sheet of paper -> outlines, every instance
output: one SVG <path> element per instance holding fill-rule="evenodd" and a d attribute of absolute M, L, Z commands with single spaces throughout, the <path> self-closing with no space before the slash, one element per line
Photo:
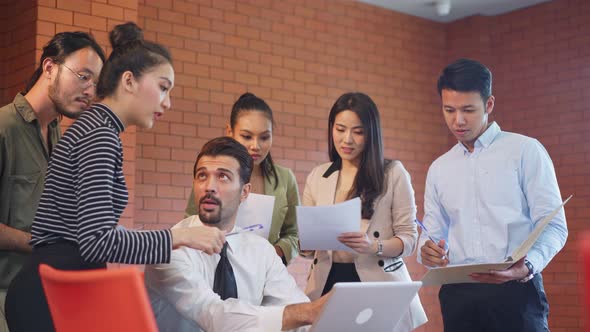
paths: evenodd
<path fill-rule="evenodd" d="M 344 202 L 333 205 L 325 206 L 298 206 L 296 210 L 301 250 L 333 250 L 354 251 L 336 239 L 341 233 L 348 232 L 359 232 L 361 229 L 361 203 L 359 198 L 355 198 Z"/>
<path fill-rule="evenodd" d="M 514 251 L 512 255 L 507 258 L 505 262 L 477 264 L 456 265 L 440 268 L 434 268 L 429 270 L 424 276 L 422 280 L 424 286 L 432 285 L 436 285 L 460 283 L 477 283 L 469 275 L 473 273 L 486 273 L 490 270 L 503 270 L 507 269 L 520 259 L 525 256 L 537 240 L 540 235 L 547 225 L 571 198 L 573 196 L 569 196 L 564 202 L 548 215 L 539 222 L 537 224 L 526 240 Z"/>
<path fill-rule="evenodd" d="M 250 193 L 245 201 L 242 202 L 239 207 L 236 219 L 236 225 L 242 228 L 254 224 L 262 224 L 264 228 L 253 231 L 255 233 L 265 238 L 268 238 L 269 233 L 272 221 L 272 216 L 274 208 L 275 197 L 273 196 Z"/>

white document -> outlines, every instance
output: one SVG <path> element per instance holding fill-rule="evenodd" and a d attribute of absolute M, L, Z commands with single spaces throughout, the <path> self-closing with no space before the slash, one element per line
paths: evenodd
<path fill-rule="evenodd" d="M 347 201 L 333 205 L 323 206 L 297 206 L 296 208 L 301 250 L 331 250 L 354 251 L 336 239 L 341 233 L 350 232 L 359 232 L 361 229 L 361 202 L 359 197 Z"/>
<path fill-rule="evenodd" d="M 250 193 L 245 201 L 242 202 L 239 207 L 236 219 L 236 225 L 242 228 L 256 224 L 261 224 L 263 228 L 255 230 L 253 232 L 267 239 L 268 237 L 272 221 L 272 217 L 274 208 L 275 197 L 273 196 Z"/>
<path fill-rule="evenodd" d="M 513 252 L 504 262 L 456 265 L 430 269 L 423 277 L 422 282 L 424 286 L 460 283 L 477 283 L 469 275 L 473 273 L 489 273 L 489 270 L 506 270 L 523 257 L 525 257 L 547 225 L 564 206 L 569 201 L 573 195 L 570 195 L 564 202 L 548 215 L 539 222 L 537 224 L 526 240 L 517 248 Z"/>

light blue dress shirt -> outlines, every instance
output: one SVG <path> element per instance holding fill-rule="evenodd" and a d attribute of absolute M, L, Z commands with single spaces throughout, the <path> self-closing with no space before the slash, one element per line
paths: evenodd
<path fill-rule="evenodd" d="M 502 131 L 495 122 L 475 141 L 473 153 L 469 151 L 463 144 L 459 143 L 432 163 L 427 175 L 424 206 L 425 214 L 423 221 L 431 236 L 437 240 L 444 239 L 448 242 L 450 264 L 491 263 L 504 261 L 527 237 L 537 223 L 562 203 L 560 192 L 552 162 L 546 150 L 536 139 L 513 133 Z M 562 208 L 548 225 L 527 255 L 527 260 L 533 264 L 535 273 L 541 272 L 565 243 L 568 234 L 564 212 Z M 428 237 L 422 233 L 419 242 L 420 249 Z M 417 256 L 421 264 L 420 251 Z"/>

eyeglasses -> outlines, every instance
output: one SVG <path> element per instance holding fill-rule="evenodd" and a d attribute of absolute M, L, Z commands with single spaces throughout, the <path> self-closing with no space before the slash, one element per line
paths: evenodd
<path fill-rule="evenodd" d="M 86 89 L 87 88 L 91 86 L 93 86 L 95 89 L 97 85 L 92 79 L 92 76 L 83 74 L 77 73 L 73 70 L 64 64 L 62 63 L 61 65 L 68 69 L 70 71 L 75 75 L 77 76 L 82 87 Z"/>
<path fill-rule="evenodd" d="M 385 267 L 384 270 L 386 272 L 392 272 L 396 271 L 404 265 L 403 261 L 400 259 L 393 262 L 393 263 Z"/>

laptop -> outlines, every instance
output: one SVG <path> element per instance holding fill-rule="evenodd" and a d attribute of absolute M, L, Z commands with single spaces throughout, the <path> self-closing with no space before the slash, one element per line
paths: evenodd
<path fill-rule="evenodd" d="M 420 281 L 414 282 L 361 282 L 339 283 L 334 285 L 332 294 L 326 303 L 318 319 L 309 330 L 314 332 L 341 331 L 393 331 L 403 315 L 407 312 L 411 301 L 416 295 L 422 284 Z"/>

